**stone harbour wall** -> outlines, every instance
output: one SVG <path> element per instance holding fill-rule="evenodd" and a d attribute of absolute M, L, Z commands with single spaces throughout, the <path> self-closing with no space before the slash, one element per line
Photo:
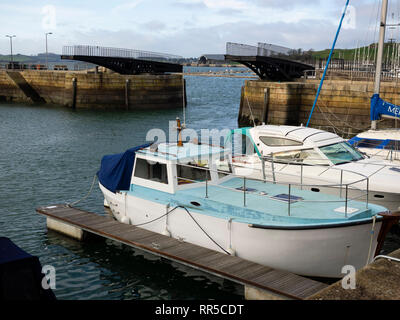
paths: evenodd
<path fill-rule="evenodd" d="M 319 84 L 319 80 L 307 80 L 300 82 L 287 82 L 279 83 L 273 82 L 248 80 L 243 87 L 238 121 L 240 126 L 245 126 L 263 123 L 281 125 L 306 125 L 309 117 Z M 309 126 L 335 132 L 343 136 L 351 136 L 365 130 L 370 127 L 370 99 L 373 93 L 374 86 L 373 82 L 341 80 L 326 80 L 324 84 L 319 97 L 317 106 L 314 111 Z M 381 97 L 389 102 L 400 105 L 400 86 L 391 82 L 383 82 L 381 88 Z M 395 120 L 387 119 L 378 122 L 378 128 L 396 127 Z"/>
<path fill-rule="evenodd" d="M 91 108 L 108 109 L 112 108 L 123 109 L 150 109 L 181 108 L 183 103 L 183 82 L 181 74 L 143 75 L 121 75 L 117 73 L 95 73 L 64 71 L 42 71 L 34 70 L 14 71 L 0 70 L 0 101 L 37 103 L 42 102 L 76 108 Z"/>

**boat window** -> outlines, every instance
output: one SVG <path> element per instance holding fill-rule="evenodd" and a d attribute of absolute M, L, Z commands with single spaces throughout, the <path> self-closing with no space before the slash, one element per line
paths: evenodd
<path fill-rule="evenodd" d="M 290 139 L 277 137 L 260 136 L 259 138 L 263 144 L 267 145 L 268 146 L 302 146 L 303 144 L 302 142 Z"/>
<path fill-rule="evenodd" d="M 340 142 L 342 143 L 338 143 L 322 147 L 320 147 L 320 150 L 331 160 L 333 164 L 338 164 L 345 163 L 353 161 L 357 161 L 362 159 L 364 158 L 361 153 L 360 153 L 350 145 L 349 144 L 345 142 Z"/>
<path fill-rule="evenodd" d="M 273 158 L 274 162 L 283 163 L 301 164 L 310 165 L 330 165 L 329 160 L 323 159 L 319 153 L 313 149 L 304 149 L 302 150 L 297 150 L 273 153 Z"/>
<path fill-rule="evenodd" d="M 149 180 L 161 183 L 168 184 L 167 172 L 167 168 L 166 164 L 151 161 L 140 158 L 138 158 L 134 161 L 136 162 L 134 176 L 140 178 Z"/>
<path fill-rule="evenodd" d="M 381 144 L 382 144 L 383 140 L 367 139 L 362 139 L 357 142 L 355 142 L 354 146 L 358 148 L 375 148 Z"/>
<path fill-rule="evenodd" d="M 216 165 L 216 170 L 218 171 L 218 175 L 219 179 L 223 178 L 227 176 L 232 173 L 232 168 L 231 164 L 229 160 L 223 157 L 222 156 L 219 160 L 215 161 Z"/>
<path fill-rule="evenodd" d="M 202 182 L 207 180 L 211 180 L 211 174 L 210 176 L 208 161 L 192 161 L 188 163 L 183 165 L 177 164 L 177 173 L 178 185 L 193 183 L 198 182 Z"/>

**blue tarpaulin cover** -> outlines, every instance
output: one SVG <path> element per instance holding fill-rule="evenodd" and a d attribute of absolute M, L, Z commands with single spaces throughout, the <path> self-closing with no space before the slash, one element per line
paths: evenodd
<path fill-rule="evenodd" d="M 8 238 L 4 237 L 0 237 L 0 301 L 5 300 L 54 300 L 56 298 L 51 288 L 45 289 L 42 286 L 42 282 L 44 275 L 42 272 L 42 268 L 38 258 L 27 253 L 16 245 Z"/>
<path fill-rule="evenodd" d="M 101 163 L 100 169 L 97 174 L 100 182 L 105 188 L 112 192 L 116 192 L 118 190 L 129 190 L 131 177 L 135 158 L 135 153 L 139 150 L 150 146 L 150 144 L 145 144 L 140 146 L 129 149 L 123 153 L 111 155 L 106 155 L 102 158 Z"/>

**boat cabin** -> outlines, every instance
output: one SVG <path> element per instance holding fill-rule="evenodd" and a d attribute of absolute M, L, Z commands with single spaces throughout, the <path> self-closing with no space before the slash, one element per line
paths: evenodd
<path fill-rule="evenodd" d="M 333 133 L 311 128 L 303 127 L 264 125 L 251 128 L 233 129 L 225 144 L 232 147 L 234 160 L 253 155 L 259 157 L 271 158 L 276 162 L 311 165 L 317 165 L 330 166 L 364 159 L 364 156 L 350 145 L 347 141 Z"/>
<path fill-rule="evenodd" d="M 194 187 L 199 187 L 198 183 L 205 184 L 217 184 L 227 179 L 232 172 L 230 157 L 230 153 L 222 147 L 188 142 L 179 147 L 177 143 L 166 143 L 156 144 L 146 148 L 137 151 L 131 181 L 131 185 L 136 185 L 153 189 L 169 193 L 174 193 L 177 191 Z"/>

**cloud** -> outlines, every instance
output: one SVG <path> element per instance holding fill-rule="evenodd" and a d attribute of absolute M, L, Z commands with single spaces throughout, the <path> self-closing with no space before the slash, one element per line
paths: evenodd
<path fill-rule="evenodd" d="M 321 1 L 319 0 L 283 0 L 285 1 L 279 0 L 250 0 L 253 4 L 259 7 L 270 8 L 283 8 L 292 7 L 290 8 L 296 7 L 315 6 L 319 6 Z"/>
<path fill-rule="evenodd" d="M 114 14 L 118 14 L 125 11 L 134 9 L 144 0 L 133 0 L 135 1 L 131 1 L 123 3 L 112 8 L 111 12 Z"/>
<path fill-rule="evenodd" d="M 314 49 L 316 50 L 330 48 L 339 22 L 344 0 L 321 1 L 317 0 L 287 0 L 279 7 L 277 0 L 236 0 L 204 1 L 172 0 L 130 1 L 124 0 L 116 3 L 98 1 L 99 5 L 94 11 L 88 3 L 77 9 L 75 0 L 68 2 L 60 1 L 56 3 L 57 15 L 57 28 L 49 39 L 49 51 L 60 53 L 63 45 L 86 44 L 137 49 L 175 54 L 185 56 L 199 56 L 205 53 L 224 53 L 226 42 L 235 42 L 254 45 L 258 42 L 266 42 L 293 48 Z M 26 0 L 24 5 L 0 4 L 0 19 L 3 23 L 3 34 L 17 34 L 12 43 L 16 53 L 33 54 L 44 51 L 44 31 L 41 25 L 41 5 L 33 6 Z M 377 1 L 359 0 L 354 3 L 357 18 L 356 29 L 342 30 L 337 46 L 344 48 L 355 47 L 360 40 L 360 46 L 372 42 L 379 17 L 379 5 Z M 0 53 L 9 54 L 9 40 L 3 36 L 0 40 Z"/>
<path fill-rule="evenodd" d="M 190 10 L 205 9 L 207 9 L 207 7 L 203 1 L 193 1 L 189 0 L 187 1 L 181 0 L 177 0 L 170 4 L 173 6 L 182 8 Z"/>
<path fill-rule="evenodd" d="M 248 8 L 248 4 L 246 2 L 238 0 L 217 0 L 219 1 L 211 0 L 204 0 L 204 4 L 209 8 L 214 9 L 227 9 L 240 10 L 244 10 Z"/>
<path fill-rule="evenodd" d="M 163 31 L 167 29 L 167 25 L 164 22 L 156 20 L 153 20 L 148 22 L 140 24 L 141 28 L 145 30 L 147 30 L 151 32 L 159 32 Z"/>
<path fill-rule="evenodd" d="M 217 11 L 217 14 L 224 16 L 237 16 L 242 15 L 243 17 L 243 10 L 241 10 L 230 8 L 225 8 Z"/>

